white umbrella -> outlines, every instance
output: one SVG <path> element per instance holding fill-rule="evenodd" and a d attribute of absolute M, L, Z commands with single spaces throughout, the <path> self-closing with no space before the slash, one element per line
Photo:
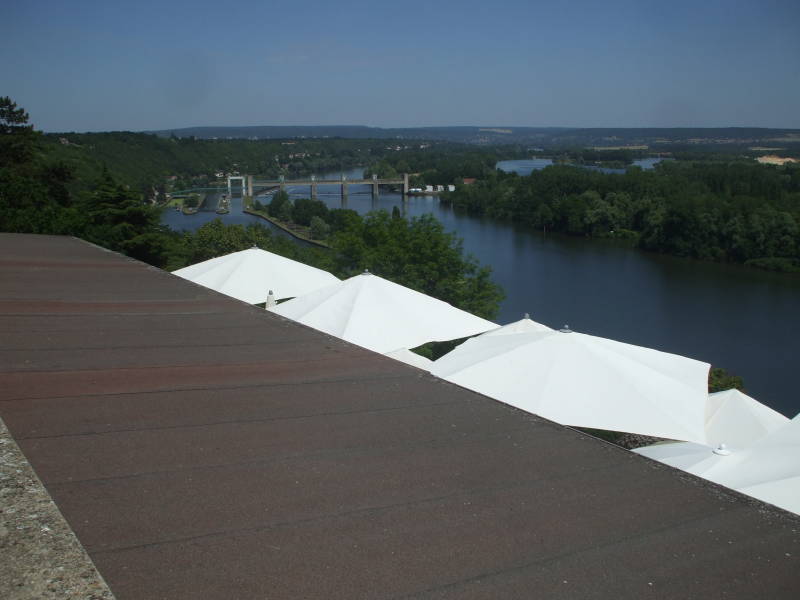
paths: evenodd
<path fill-rule="evenodd" d="M 709 394 L 706 406 L 705 421 L 706 441 L 702 443 L 661 443 L 636 449 L 633 451 L 675 467 L 700 475 L 718 463 L 726 462 L 722 457 L 729 456 L 749 446 L 789 422 L 788 418 L 735 389 Z"/>
<path fill-rule="evenodd" d="M 256 248 L 252 248 L 211 259 L 173 272 L 175 275 L 251 304 L 261 303 L 267 301 L 268 291 L 274 290 L 276 299 L 300 296 L 339 281 L 335 276 L 323 270 Z"/>
<path fill-rule="evenodd" d="M 711 447 L 704 444 L 689 442 L 664 442 L 631 450 L 636 453 L 658 461 L 668 465 L 699 476 L 705 476 L 706 472 L 714 468 L 719 464 L 734 462 L 733 456 L 741 449 L 732 449 L 723 443 L 715 447 Z"/>
<path fill-rule="evenodd" d="M 660 437 L 705 442 L 704 416 L 709 364 L 676 355 L 570 331 L 567 327 L 560 331 L 548 330 L 506 334 L 499 330 L 469 340 L 435 362 L 431 371 L 435 375 L 517 407 L 563 424 L 635 433 Z M 521 326 L 518 322 L 506 327 L 513 331 Z"/>
<path fill-rule="evenodd" d="M 731 454 L 733 461 L 717 464 L 713 468 L 707 469 L 704 476 L 723 485 L 737 489 L 764 484 L 770 482 L 800 477 L 800 415 L 768 434 L 751 445 Z M 798 502 L 800 502 L 800 488 L 798 488 Z"/>
<path fill-rule="evenodd" d="M 439 300 L 397 284 L 367 272 L 281 304 L 274 308 L 273 312 L 377 352 L 384 353 L 400 349 L 409 349 L 431 341 L 444 341 L 473 335 L 498 327 L 495 323 L 482 319 Z"/>
<path fill-rule="evenodd" d="M 682 443 L 662 444 L 636 449 L 635 452 L 694 474 L 796 513 L 800 514 L 800 415 L 772 431 L 748 446 L 741 448 L 712 449 L 706 446 Z"/>
<path fill-rule="evenodd" d="M 481 337 L 507 335 L 523 333 L 554 331 L 549 327 L 532 320 L 527 312 L 521 320 L 497 328 L 481 335 Z"/>
<path fill-rule="evenodd" d="M 433 363 L 431 360 L 407 349 L 401 349 L 383 354 L 386 356 L 426 371 L 429 371 Z"/>
<path fill-rule="evenodd" d="M 728 446 L 737 447 L 744 447 L 787 423 L 790 419 L 735 389 L 731 389 L 709 395 L 706 407 L 706 425 L 707 445 L 714 447 L 724 443 Z"/>
<path fill-rule="evenodd" d="M 481 334 L 482 336 L 505 335 L 513 333 L 518 333 L 534 331 L 551 331 L 551 328 L 531 320 L 527 312 L 521 320 L 511 324 L 491 330 L 485 333 Z M 407 349 L 399 349 L 385 354 L 384 355 L 428 371 L 432 368 L 433 361 Z"/>
<path fill-rule="evenodd" d="M 767 481 L 762 483 L 744 487 L 736 488 L 739 492 L 756 498 L 797 514 L 800 514 L 800 475 L 795 475 L 787 478 Z"/>

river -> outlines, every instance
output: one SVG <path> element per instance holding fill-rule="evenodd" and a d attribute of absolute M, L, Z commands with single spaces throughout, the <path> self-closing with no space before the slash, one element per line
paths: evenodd
<path fill-rule="evenodd" d="M 800 277 L 765 272 L 732 265 L 713 264 L 648 253 L 603 242 L 537 232 L 516 225 L 465 215 L 439 203 L 436 197 L 414 196 L 404 206 L 408 217 L 431 213 L 463 239 L 465 251 L 493 269 L 493 278 L 507 293 L 496 320 L 502 324 L 518 320 L 526 311 L 534 319 L 555 328 L 567 324 L 574 330 L 662 350 L 710 362 L 744 378 L 747 393 L 791 418 L 800 411 L 800 395 L 794 389 L 794 370 L 800 367 L 797 352 L 800 329 Z M 385 192 L 373 200 L 369 186 L 351 186 L 345 206 L 359 212 L 403 206 L 401 194 Z M 188 217 L 174 210 L 165 211 L 163 222 L 175 229 L 194 229 L 218 216 L 210 209 Z M 505 161 L 497 166 L 525 174 L 550 164 L 544 158 L 531 161 Z M 241 213 L 241 199 L 234 198 L 230 214 L 221 216 L 226 223 L 267 222 Z M 330 207 L 342 207 L 338 185 L 319 185 L 319 198 Z M 309 188 L 289 189 L 291 197 L 309 197 Z M 348 179 L 361 178 L 362 169 L 346 171 Z M 326 178 L 338 178 L 339 174 L 329 174 Z M 653 163 L 639 163 L 646 169 Z"/>

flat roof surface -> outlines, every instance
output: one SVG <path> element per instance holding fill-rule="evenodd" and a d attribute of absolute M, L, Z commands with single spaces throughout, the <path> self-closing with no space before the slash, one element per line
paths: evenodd
<path fill-rule="evenodd" d="M 0 415 L 118 600 L 145 598 L 459 598 L 797 598 L 800 593 L 800 518 L 432 377 L 426 373 L 226 297 L 159 270 L 73 238 L 0 233 Z"/>

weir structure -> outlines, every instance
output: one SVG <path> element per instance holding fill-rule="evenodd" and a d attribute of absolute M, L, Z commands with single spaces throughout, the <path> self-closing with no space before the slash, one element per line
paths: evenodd
<path fill-rule="evenodd" d="M 232 183 L 235 181 L 241 181 L 243 195 L 247 195 L 252 196 L 253 189 L 252 184 L 252 176 L 243 176 L 228 176 L 227 181 L 228 195 L 231 196 L 232 192 Z"/>
<path fill-rule="evenodd" d="M 277 180 L 261 180 L 255 181 L 252 176 L 247 176 L 247 182 L 246 187 L 248 195 L 252 196 L 254 188 L 278 188 L 284 192 L 287 186 L 298 187 L 306 186 L 310 188 L 310 196 L 315 199 L 318 195 L 318 185 L 339 185 L 341 196 L 347 196 L 351 185 L 367 185 L 371 186 L 372 197 L 379 197 L 379 186 L 399 186 L 404 197 L 408 194 L 409 186 L 409 175 L 405 172 L 401 177 L 380 179 L 375 175 L 369 179 L 349 179 L 343 173 L 339 179 L 319 179 L 314 175 L 304 179 L 287 180 L 282 176 Z"/>

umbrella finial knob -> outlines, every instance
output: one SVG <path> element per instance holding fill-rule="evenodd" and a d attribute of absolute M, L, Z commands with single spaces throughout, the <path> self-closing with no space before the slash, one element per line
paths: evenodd
<path fill-rule="evenodd" d="M 523 319 L 530 319 L 530 317 L 529 312 L 528 314 L 527 312 L 523 314 Z"/>
<path fill-rule="evenodd" d="M 728 450 L 726 444 L 722 443 L 720 443 L 717 448 L 713 449 L 713 453 L 722 456 L 727 456 L 731 454 L 730 450 Z"/>
<path fill-rule="evenodd" d="M 268 310 L 277 305 L 277 303 L 274 295 L 273 290 L 269 290 L 269 292 L 265 302 L 265 309 L 267 309 Z"/>
<path fill-rule="evenodd" d="M 563 333 L 571 333 L 572 331 L 566 323 L 559 331 Z"/>

